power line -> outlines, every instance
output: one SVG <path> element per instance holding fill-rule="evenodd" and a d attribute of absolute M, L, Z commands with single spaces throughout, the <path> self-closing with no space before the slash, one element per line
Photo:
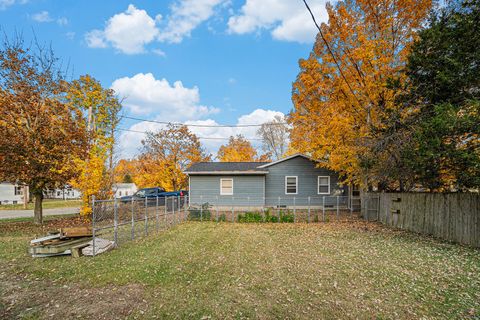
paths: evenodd
<path fill-rule="evenodd" d="M 146 134 L 150 132 L 143 131 L 131 130 L 132 129 L 117 128 L 116 130 L 129 132 Z M 229 140 L 229 138 L 225 138 L 209 137 L 201 137 L 197 136 L 197 138 L 204 140 Z M 262 139 L 258 138 L 250 138 L 244 137 L 244 139 L 249 140 L 262 141 Z"/>
<path fill-rule="evenodd" d="M 287 125 L 287 123 L 285 122 L 266 123 L 262 124 L 250 124 L 232 125 L 228 124 L 224 125 L 219 125 L 197 124 L 189 124 L 177 122 L 159 121 L 155 120 L 138 118 L 134 117 L 127 116 L 123 116 L 123 118 L 139 121 L 151 122 L 152 123 L 164 124 L 183 125 L 189 127 L 201 127 L 216 128 L 227 127 L 231 128 L 240 127 L 260 127 L 265 124 L 268 125 Z"/>

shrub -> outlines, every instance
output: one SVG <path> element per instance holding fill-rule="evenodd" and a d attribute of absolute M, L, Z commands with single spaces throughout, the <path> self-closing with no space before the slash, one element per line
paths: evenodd
<path fill-rule="evenodd" d="M 278 217 L 271 214 L 271 210 L 270 208 L 265 212 L 264 217 L 264 222 L 267 222 L 274 223 L 278 222 Z"/>
<path fill-rule="evenodd" d="M 239 214 L 238 217 L 238 222 L 243 223 L 250 223 L 255 222 L 253 223 L 263 222 L 263 218 L 261 214 L 257 212 L 247 212 L 244 214 Z"/>
<path fill-rule="evenodd" d="M 224 213 L 219 216 L 217 221 L 220 222 L 226 222 L 226 216 Z"/>
<path fill-rule="evenodd" d="M 294 216 L 292 213 L 291 215 L 289 210 L 288 210 L 285 212 L 284 212 L 281 210 L 280 209 L 279 218 L 280 222 L 285 223 L 293 223 L 294 221 Z"/>

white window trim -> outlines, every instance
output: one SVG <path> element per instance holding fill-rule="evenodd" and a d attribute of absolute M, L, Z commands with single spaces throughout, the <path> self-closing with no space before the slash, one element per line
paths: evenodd
<path fill-rule="evenodd" d="M 234 185 L 233 178 L 227 178 L 223 179 L 220 179 L 220 195 L 233 195 Z M 227 180 L 231 181 L 232 188 L 232 192 L 230 193 L 226 193 L 222 192 L 222 187 L 223 181 L 227 181 Z"/>
<path fill-rule="evenodd" d="M 285 176 L 285 194 L 288 195 L 297 195 L 298 193 L 298 176 Z M 295 178 L 296 192 L 294 193 L 288 193 L 287 190 L 287 179 L 290 178 Z"/>
<path fill-rule="evenodd" d="M 317 194 L 330 194 L 331 189 L 330 188 L 331 183 L 330 182 L 330 176 L 318 176 L 317 179 Z M 320 184 L 319 185 L 320 179 L 321 178 L 327 178 L 328 180 L 328 192 L 322 192 L 324 193 L 319 192 L 319 188 Z"/>

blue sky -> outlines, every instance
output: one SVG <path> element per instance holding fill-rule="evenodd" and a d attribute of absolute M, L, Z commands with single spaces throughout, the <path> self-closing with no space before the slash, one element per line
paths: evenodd
<path fill-rule="evenodd" d="M 31 39 L 34 31 L 40 42 L 50 42 L 57 56 L 69 62 L 75 78 L 87 73 L 100 80 L 103 85 L 115 89 L 120 97 L 124 97 L 124 114 L 139 118 L 202 124 L 248 124 L 265 122 L 277 114 L 286 114 L 292 109 L 291 86 L 299 70 L 297 60 L 308 56 L 315 38 L 315 29 L 301 0 L 210 0 L 114 1 L 0 0 L 0 26 L 7 35 L 12 35 L 15 30 L 22 32 L 26 40 Z M 226 138 L 232 134 L 241 133 L 248 137 L 255 137 L 255 129 L 207 128 L 191 128 L 201 137 Z M 133 157 L 136 153 L 143 134 L 122 131 L 119 136 L 121 157 Z M 161 126 L 153 123 L 124 120 L 120 127 L 138 131 L 153 130 Z M 324 0 L 309 0 L 319 20 L 325 20 Z M 225 141 L 204 139 L 203 144 L 212 153 Z"/>

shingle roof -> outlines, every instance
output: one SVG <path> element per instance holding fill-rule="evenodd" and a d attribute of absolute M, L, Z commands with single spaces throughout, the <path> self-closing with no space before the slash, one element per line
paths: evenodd
<path fill-rule="evenodd" d="M 184 172 L 189 173 L 202 173 L 211 172 L 209 173 L 218 172 L 218 173 L 225 172 L 232 172 L 246 173 L 250 172 L 252 173 L 259 172 L 264 172 L 265 170 L 257 167 L 267 164 L 269 162 L 198 162 L 193 164 Z"/>

